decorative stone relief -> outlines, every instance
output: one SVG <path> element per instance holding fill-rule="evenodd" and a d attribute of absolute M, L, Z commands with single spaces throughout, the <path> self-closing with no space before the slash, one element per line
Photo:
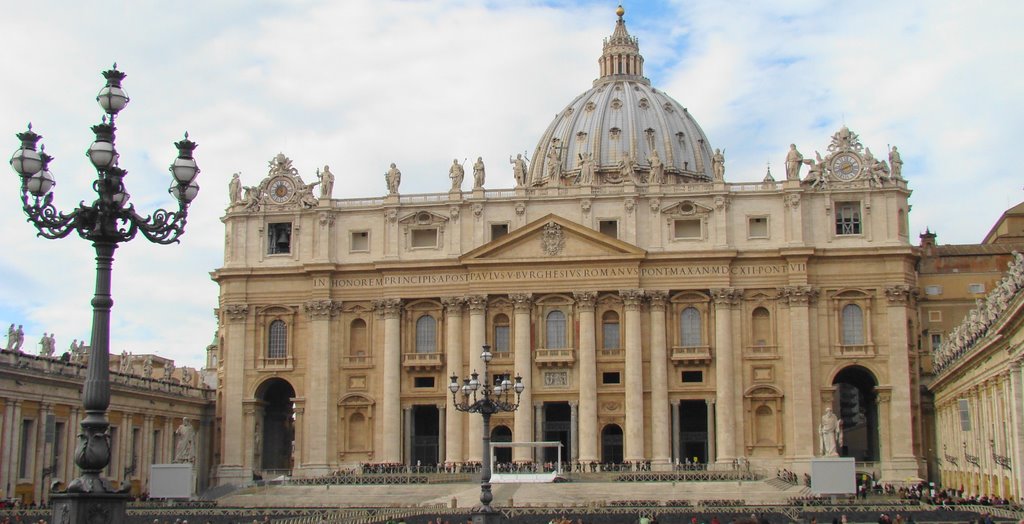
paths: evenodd
<path fill-rule="evenodd" d="M 526 293 L 513 293 L 509 295 L 509 299 L 512 301 L 514 310 L 518 312 L 526 311 L 528 312 L 532 306 L 532 294 Z"/>
<path fill-rule="evenodd" d="M 487 299 L 487 295 L 471 295 L 466 297 L 465 298 L 465 302 L 471 313 L 476 312 L 478 313 L 486 311 Z"/>
<path fill-rule="evenodd" d="M 636 204 L 635 199 L 631 198 L 626 198 L 624 201 L 624 207 L 627 213 L 628 214 L 632 214 Z"/>
<path fill-rule="evenodd" d="M 656 214 L 660 213 L 660 209 L 661 203 L 660 199 L 654 198 L 649 201 L 650 209 L 652 214 Z"/>
<path fill-rule="evenodd" d="M 731 306 L 737 304 L 742 296 L 743 290 L 739 288 L 727 287 L 729 288 L 716 288 L 710 290 L 713 300 L 717 306 Z"/>
<path fill-rule="evenodd" d="M 320 226 L 328 226 L 326 227 L 332 226 L 335 222 L 335 215 L 331 213 L 325 213 L 319 213 L 318 218 Z"/>
<path fill-rule="evenodd" d="M 790 207 L 795 209 L 799 206 L 801 198 L 799 194 L 792 193 L 794 194 L 788 194 L 784 196 L 784 203 L 786 207 Z"/>
<path fill-rule="evenodd" d="M 666 306 L 667 300 L 668 292 L 663 290 L 648 290 L 646 293 L 652 311 L 664 311 Z"/>
<path fill-rule="evenodd" d="M 594 311 L 597 294 L 595 291 L 574 291 L 573 295 L 580 310 L 583 311 Z"/>
<path fill-rule="evenodd" d="M 779 288 L 777 298 L 789 305 L 801 305 L 805 306 L 815 302 L 819 294 L 819 290 L 811 286 L 788 286 Z"/>
<path fill-rule="evenodd" d="M 555 256 L 561 254 L 565 244 L 565 237 L 562 228 L 558 223 L 550 222 L 544 226 L 541 240 L 543 251 L 550 256 Z"/>
<path fill-rule="evenodd" d="M 394 223 L 397 221 L 397 209 L 388 209 L 384 211 L 385 218 L 387 222 Z"/>
<path fill-rule="evenodd" d="M 723 211 L 728 209 L 730 203 L 728 198 L 724 196 L 716 196 L 713 202 L 715 209 L 719 211 Z"/>
<path fill-rule="evenodd" d="M 584 199 L 580 201 L 581 210 L 584 214 L 588 214 L 590 212 L 592 205 L 592 201 L 588 199 Z"/>
<path fill-rule="evenodd" d="M 446 313 L 450 316 L 456 316 L 461 315 L 463 308 L 466 303 L 466 297 L 459 297 L 449 296 L 447 297 L 441 297 L 441 302 L 445 309 Z"/>
<path fill-rule="evenodd" d="M 526 204 L 523 202 L 517 202 L 515 207 L 515 211 L 517 216 L 523 216 L 526 210 Z"/>
<path fill-rule="evenodd" d="M 621 408 L 621 403 L 613 401 L 608 401 L 610 402 L 605 402 L 601 404 L 602 410 L 608 412 L 618 412 Z"/>
<path fill-rule="evenodd" d="M 449 210 L 449 214 L 453 221 L 454 220 L 458 220 L 458 219 L 460 215 L 460 207 L 458 206 L 450 206 Z"/>
<path fill-rule="evenodd" d="M 569 384 L 567 371 L 551 371 L 543 373 L 544 383 L 545 387 L 567 387 Z"/>
<path fill-rule="evenodd" d="M 918 293 L 916 288 L 909 285 L 903 284 L 901 285 L 887 286 L 884 291 L 890 305 L 904 305 L 913 302 L 916 298 Z"/>
<path fill-rule="evenodd" d="M 483 205 L 479 203 L 475 203 L 472 207 L 472 212 L 474 216 L 478 219 L 482 218 Z"/>
<path fill-rule="evenodd" d="M 341 307 L 341 303 L 328 299 L 321 299 L 317 300 L 311 300 L 304 303 L 304 311 L 311 320 L 324 320 L 334 316 Z"/>
<path fill-rule="evenodd" d="M 645 295 L 643 289 L 625 289 L 623 290 L 619 290 L 619 294 L 624 304 L 627 311 L 638 311 Z"/>

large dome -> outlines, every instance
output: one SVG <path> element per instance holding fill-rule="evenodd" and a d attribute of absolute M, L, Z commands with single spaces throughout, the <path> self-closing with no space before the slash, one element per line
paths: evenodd
<path fill-rule="evenodd" d="M 591 89 L 576 97 L 551 123 L 535 148 L 527 182 L 531 185 L 619 184 L 626 181 L 628 173 L 633 173 L 634 182 L 674 184 L 711 181 L 712 152 L 706 136 L 686 108 L 663 92 L 652 87 L 649 80 L 643 76 L 643 57 L 639 54 L 638 41 L 627 32 L 620 8 L 615 30 L 604 42 L 600 64 L 600 75 Z M 658 167 L 660 161 L 665 174 L 657 181 Z M 586 165 L 593 161 L 593 176 L 588 176 Z"/>

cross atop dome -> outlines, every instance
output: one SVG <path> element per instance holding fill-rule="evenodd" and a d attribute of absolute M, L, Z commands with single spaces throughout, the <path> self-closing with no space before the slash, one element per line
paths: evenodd
<path fill-rule="evenodd" d="M 624 79 L 639 81 L 649 84 L 649 80 L 643 77 L 643 58 L 639 52 L 638 39 L 629 35 L 623 18 L 625 11 L 620 4 L 616 11 L 618 18 L 613 34 L 604 40 L 602 56 L 599 60 L 600 76 L 595 84 Z"/>

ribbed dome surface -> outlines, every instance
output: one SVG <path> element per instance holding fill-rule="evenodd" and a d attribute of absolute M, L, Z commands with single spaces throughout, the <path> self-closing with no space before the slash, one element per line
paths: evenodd
<path fill-rule="evenodd" d="M 590 154 L 595 168 L 595 184 L 623 182 L 618 176 L 623 158 L 632 159 L 640 178 L 648 177 L 654 150 L 663 166 L 665 175 L 661 183 L 672 184 L 711 180 L 712 150 L 704 133 L 685 107 L 664 93 L 650 86 L 649 80 L 643 76 L 643 61 L 636 38 L 629 36 L 621 15 L 612 36 L 605 40 L 603 54 L 599 60 L 600 74 L 593 87 L 576 98 L 558 114 L 539 141 L 532 158 L 528 179 L 529 185 L 570 185 L 578 182 L 582 160 Z M 558 173 L 560 180 L 551 181 L 552 173 Z M 553 163 L 559 163 L 560 169 L 553 169 Z"/>

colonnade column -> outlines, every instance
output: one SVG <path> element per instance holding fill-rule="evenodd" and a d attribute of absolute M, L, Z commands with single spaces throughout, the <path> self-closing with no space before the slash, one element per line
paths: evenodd
<path fill-rule="evenodd" d="M 292 450 L 292 470 L 302 467 L 305 458 L 304 447 L 304 437 L 306 433 L 304 429 L 305 399 L 301 397 L 292 398 L 294 422 L 294 446 Z"/>
<path fill-rule="evenodd" d="M 304 305 L 304 309 L 310 321 L 310 340 L 309 351 L 310 361 L 317 365 L 307 366 L 307 412 L 306 422 L 309 426 L 304 433 L 307 439 L 304 443 L 308 464 L 304 465 L 304 476 L 321 476 L 330 473 L 330 451 L 337 418 L 336 398 L 332 386 L 337 363 L 335 352 L 331 350 L 331 320 L 337 313 L 340 308 L 340 303 L 327 299 L 308 300 Z"/>
<path fill-rule="evenodd" d="M 642 351 L 642 340 L 640 310 L 644 294 L 642 289 L 628 289 L 618 291 L 624 303 L 625 315 L 625 432 L 624 461 L 641 461 L 645 459 L 644 446 L 644 417 Z"/>
<path fill-rule="evenodd" d="M 544 440 L 543 435 L 543 425 L 544 421 L 543 410 L 543 404 L 537 401 L 534 405 L 534 424 L 532 441 L 536 442 L 540 442 Z M 538 462 L 543 462 L 543 448 L 533 448 L 534 461 Z"/>
<path fill-rule="evenodd" d="M 143 435 L 142 443 L 140 453 L 141 470 L 140 475 L 142 479 L 149 479 L 153 458 L 152 454 L 153 440 L 153 423 L 155 416 L 151 414 L 144 415 L 142 431 Z"/>
<path fill-rule="evenodd" d="M 69 451 L 76 449 L 77 445 L 77 437 L 80 426 L 82 408 L 77 406 L 71 408 L 66 430 L 67 438 L 65 438 L 65 449 L 67 450 L 63 455 L 68 458 L 63 460 L 62 474 L 61 478 L 66 479 L 75 478 L 76 466 L 73 459 L 74 453 Z"/>
<path fill-rule="evenodd" d="M 531 323 L 532 295 L 523 293 L 516 293 L 508 295 L 514 306 L 514 363 L 515 371 L 521 375 L 524 389 L 520 397 L 520 407 L 514 414 L 513 442 L 522 442 L 532 440 L 533 429 L 532 394 L 532 370 Z M 531 448 L 513 447 L 513 462 L 528 462 L 532 460 Z"/>
<path fill-rule="evenodd" d="M 716 420 L 715 431 L 718 441 L 717 452 L 718 450 L 717 463 L 731 463 L 736 456 L 735 436 L 739 430 L 735 416 L 735 398 L 734 391 L 736 387 L 733 359 L 734 355 L 732 340 L 732 308 L 740 293 L 736 288 L 721 288 L 711 290 L 715 305 L 715 355 L 716 389 Z"/>
<path fill-rule="evenodd" d="M 11 456 L 13 449 L 12 443 L 15 435 L 15 420 L 14 411 L 16 400 L 8 399 L 5 403 L 2 431 L 0 435 L 0 487 L 3 491 L 3 498 L 11 498 L 13 494 L 8 492 L 8 487 L 13 488 L 13 482 L 11 482 L 11 465 L 12 461 Z"/>
<path fill-rule="evenodd" d="M 653 467 L 665 469 L 671 462 L 672 454 L 669 421 L 668 382 L 668 362 L 665 325 L 666 319 L 665 315 L 667 295 L 666 291 L 647 291 L 647 296 L 650 302 L 649 307 L 651 340 L 650 355 L 651 417 Z"/>
<path fill-rule="evenodd" d="M 597 462 L 597 440 L 599 436 L 597 414 L 597 395 L 596 344 L 595 305 L 597 293 L 593 291 L 574 292 L 580 317 L 579 386 L 579 430 L 578 459 L 584 463 Z"/>
<path fill-rule="evenodd" d="M 35 499 L 37 503 L 41 503 L 44 495 L 48 490 L 44 486 L 42 473 L 43 469 L 50 466 L 54 442 L 46 442 L 46 426 L 48 415 L 52 415 L 52 404 L 44 402 L 40 404 L 38 415 L 38 425 L 36 446 L 37 454 L 37 459 L 34 463 L 32 475 L 34 487 Z"/>
<path fill-rule="evenodd" d="M 1014 493 L 1018 498 L 1024 491 L 1024 468 L 1020 468 L 1024 461 L 1024 439 L 1024 389 L 1022 378 L 1022 360 L 1018 357 L 1011 361 L 1009 366 L 1010 386 L 1009 408 L 1011 417 L 1011 427 L 1008 433 L 1010 440 L 1008 449 L 1011 454 L 1011 463 L 1017 467 L 1013 470 L 1012 484 Z"/>
<path fill-rule="evenodd" d="M 916 290 L 908 284 L 886 287 L 885 292 L 888 304 L 887 313 L 890 356 L 888 362 L 891 390 L 891 402 L 889 423 L 890 433 L 887 443 L 891 450 L 891 478 L 905 478 L 917 476 L 918 467 L 913 448 L 913 418 L 907 414 L 912 413 L 909 350 L 908 307 L 912 306 L 916 296 Z"/>
<path fill-rule="evenodd" d="M 469 359 L 471 370 L 481 374 L 480 380 L 483 380 L 484 363 L 481 358 L 482 347 L 486 343 L 486 307 L 487 299 L 486 295 L 472 295 L 466 299 L 469 310 L 470 318 L 469 353 Z M 483 456 L 482 441 L 483 421 L 481 416 L 472 415 L 469 419 L 469 429 L 467 433 L 468 443 L 468 455 L 467 460 L 481 462 Z"/>
<path fill-rule="evenodd" d="M 439 426 L 438 445 L 438 462 L 446 460 L 446 452 L 447 444 L 446 440 L 447 416 L 446 403 L 437 405 L 439 421 L 438 428 Z"/>
<path fill-rule="evenodd" d="M 671 424 L 672 422 L 671 434 L 672 456 L 677 464 L 681 462 L 680 439 L 680 426 L 681 422 L 680 417 L 680 400 L 671 400 Z"/>
<path fill-rule="evenodd" d="M 574 402 L 570 401 L 570 440 L 571 452 L 569 457 L 563 457 L 564 460 L 570 463 L 577 461 L 579 456 L 578 448 L 579 444 L 579 436 L 578 427 L 579 425 L 578 402 Z"/>
<path fill-rule="evenodd" d="M 463 367 L 462 320 L 465 301 L 464 297 L 443 297 L 441 301 L 445 308 L 446 318 L 446 363 L 448 375 L 454 374 L 460 377 L 465 376 Z M 465 414 L 456 411 L 445 417 L 443 422 L 439 426 L 443 432 L 438 442 L 442 447 L 439 451 L 440 460 L 449 463 L 461 462 L 464 458 L 463 453 L 464 429 Z"/>
<path fill-rule="evenodd" d="M 247 304 L 226 304 L 220 309 L 226 325 L 224 344 L 222 355 L 224 366 L 224 385 L 223 398 L 233 402 L 240 402 L 247 397 L 244 386 L 246 350 L 250 346 L 246 342 L 246 329 L 249 310 Z M 233 437 L 244 433 L 243 412 L 239 405 L 227 405 L 223 412 L 223 430 L 221 434 L 222 439 L 219 444 L 222 450 L 222 459 L 217 474 L 218 482 L 243 482 L 251 480 L 252 464 L 247 464 L 243 452 L 245 446 L 239 446 L 232 441 Z M 165 427 L 164 438 L 169 440 L 170 434 Z M 165 457 L 168 446 L 164 445 Z"/>
<path fill-rule="evenodd" d="M 789 420 L 793 432 L 792 447 L 793 457 L 808 459 L 815 455 L 814 444 L 819 440 L 816 436 L 816 423 L 827 406 L 821 406 L 821 413 L 813 417 L 813 397 L 809 392 L 816 391 L 812 378 L 811 368 L 813 364 L 810 349 L 809 320 L 809 306 L 816 298 L 819 291 L 809 286 L 790 286 L 780 289 L 780 297 L 789 310 L 790 344 L 792 363 L 789 367 L 789 380 L 787 385 L 791 392 L 787 399 L 790 403 L 788 408 Z"/>
<path fill-rule="evenodd" d="M 410 405 L 402 408 L 403 416 L 403 453 L 404 463 L 409 466 L 415 465 L 413 458 L 413 432 L 414 428 L 413 409 Z"/>
<path fill-rule="evenodd" d="M 381 452 L 378 461 L 388 463 L 400 463 L 402 448 L 401 389 L 401 334 L 400 329 L 401 299 L 393 298 L 374 301 L 374 306 L 384 321 L 384 349 L 383 354 L 381 444 Z"/>

